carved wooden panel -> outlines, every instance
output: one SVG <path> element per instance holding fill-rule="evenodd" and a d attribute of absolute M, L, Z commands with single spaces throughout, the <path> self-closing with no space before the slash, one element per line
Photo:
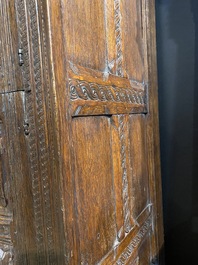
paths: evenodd
<path fill-rule="evenodd" d="M 79 252 L 79 263 L 85 264 L 127 264 L 134 259 L 139 247 L 146 237 L 152 226 L 152 204 L 150 203 L 148 191 L 149 186 L 148 181 L 148 175 L 146 174 L 145 146 L 144 116 L 139 115 L 135 117 L 127 115 L 114 115 L 111 117 L 77 117 L 72 120 L 73 148 L 73 158 L 74 162 L 73 167 L 75 203 L 76 213 L 76 228 L 78 232 L 77 239 L 77 248 Z M 132 138 L 130 145 L 128 139 Z M 134 126 L 134 130 L 130 129 Z"/>
<path fill-rule="evenodd" d="M 53 264 L 63 262 L 64 258 L 63 251 L 63 241 L 61 237 L 62 225 L 59 221 L 61 217 L 60 200 L 59 191 L 59 184 L 57 180 L 58 169 L 55 160 L 57 149 L 53 123 L 54 117 L 54 93 L 51 88 L 49 57 L 47 50 L 47 36 L 46 1 L 24 0 L 10 0 L 1 2 L 0 28 L 2 35 L 0 52 L 1 52 L 3 83 L 0 101 L 0 140 L 4 148 L 0 158 L 1 171 L 0 192 L 1 198 L 0 221 L 0 258 L 1 264 Z"/>
<path fill-rule="evenodd" d="M 156 82 L 152 78 L 151 72 L 155 64 L 153 30 L 154 20 L 154 1 L 120 0 L 99 1 L 95 0 L 7 0 L 0 3 L 0 122 L 0 264 L 36 264 L 40 265 L 55 264 L 87 265 L 96 264 L 135 264 L 147 265 L 157 254 L 162 243 L 158 241 L 161 222 L 158 223 L 159 214 L 156 189 L 160 186 L 155 156 L 156 142 L 154 130 L 156 122 L 154 115 L 156 111 Z"/>
<path fill-rule="evenodd" d="M 69 116 L 68 121 L 71 125 L 70 141 L 72 162 L 71 167 L 73 183 L 74 224 L 75 244 L 72 251 L 74 256 L 69 261 L 78 264 L 129 264 L 140 259 L 138 251 L 142 244 L 149 235 L 153 223 L 152 203 L 149 191 L 149 183 L 146 135 L 146 113 L 148 113 L 148 106 L 149 90 L 147 76 L 147 64 L 146 1 L 128 1 L 112 0 L 107 2 L 90 1 L 86 2 L 74 1 L 64 1 L 62 6 L 64 39 L 66 48 L 67 71 L 66 80 L 66 93 L 67 97 L 65 110 Z M 148 260 L 153 255 L 149 249 L 147 253 Z"/>
<path fill-rule="evenodd" d="M 146 105 L 147 105 L 146 87 L 144 84 L 136 82 L 130 82 L 130 80 L 120 77 L 114 76 L 110 74 L 106 75 L 104 73 L 85 68 L 72 64 L 70 64 L 71 71 L 70 72 L 69 85 L 72 114 L 72 116 L 99 115 L 107 115 L 127 113 L 147 113 Z"/>
<path fill-rule="evenodd" d="M 144 215 L 144 219 L 143 216 L 137 219 L 137 222 L 142 222 L 141 226 L 137 225 L 132 229 L 128 235 L 121 243 L 114 245 L 113 249 L 109 252 L 107 256 L 104 257 L 100 264 L 106 265 L 109 264 L 113 264 L 117 265 L 124 264 L 129 264 L 133 261 L 134 261 L 137 256 L 139 248 L 144 240 L 148 237 L 150 231 L 152 226 L 152 216 L 147 216 L 146 220 L 145 217 L 145 213 Z M 147 256 L 149 260 L 150 258 L 150 253 L 147 253 Z M 140 253 L 141 256 L 144 253 Z"/>
<path fill-rule="evenodd" d="M 113 181 L 111 172 L 112 166 L 110 158 L 111 154 L 111 146 L 109 141 L 110 133 L 110 120 L 106 117 L 88 117 L 84 118 L 76 118 L 73 123 L 74 141 L 74 151 L 75 169 L 74 174 L 75 178 L 76 196 L 77 219 L 76 219 L 79 236 L 78 235 L 80 262 L 82 264 L 95 264 L 102 259 L 104 255 L 108 253 L 114 243 L 116 236 L 115 218 L 114 209 L 114 204 L 112 199 L 114 195 L 112 187 L 113 185 Z"/>
<path fill-rule="evenodd" d="M 130 119 L 129 124 L 130 122 L 129 129 L 130 152 L 130 158 L 132 170 L 131 175 L 131 195 L 132 211 L 135 219 L 148 204 L 150 195 L 149 192 L 149 184 L 148 173 L 147 158 L 146 154 L 147 150 L 146 142 L 145 117 L 144 115 L 131 115 L 129 119 Z M 138 197 L 138 201 L 135 197 L 137 193 L 142 195 Z"/>
<path fill-rule="evenodd" d="M 134 253 L 136 249 L 140 246 L 142 241 L 144 241 L 147 236 L 148 238 L 148 234 L 151 226 L 151 219 L 148 219 L 140 229 L 138 232 L 130 242 L 119 257 L 115 264 L 118 265 L 125 264 L 129 264 L 130 261 L 131 263 L 133 253 Z M 140 257 L 144 255 L 146 255 L 145 256 L 147 260 L 144 264 L 149 264 L 150 256 L 150 252 L 145 253 L 145 250 L 141 251 L 140 252 Z M 147 244 L 146 247 L 149 247 L 149 244 Z M 137 258 L 135 262 L 137 263 Z M 141 264 L 143 264 L 144 263 L 139 263 Z M 139 262 L 139 258 L 138 261 Z"/>
<path fill-rule="evenodd" d="M 146 25 L 145 22 L 146 12 L 145 14 L 146 1 L 142 0 L 138 1 L 132 1 L 122 0 L 120 4 L 120 9 L 122 20 L 121 19 L 122 31 L 122 36 L 123 58 L 123 63 L 126 77 L 136 80 L 140 82 L 144 81 L 146 77 L 146 69 L 145 65 L 146 61 L 146 55 L 147 51 L 144 41 L 146 41 L 145 30 Z M 132 56 L 128 56 L 129 53 Z"/>

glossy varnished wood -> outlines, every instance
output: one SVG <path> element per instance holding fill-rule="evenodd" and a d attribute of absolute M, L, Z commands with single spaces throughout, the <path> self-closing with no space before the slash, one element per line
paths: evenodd
<path fill-rule="evenodd" d="M 163 245 L 163 232 L 161 206 L 161 191 L 159 153 L 155 37 L 154 1 L 120 0 L 99 1 L 95 0 L 10 0 L 0 2 L 0 67 L 1 71 L 0 90 L 0 264 L 54 264 L 83 265 L 102 264 L 106 265 L 115 264 L 147 265 L 157 258 Z"/>

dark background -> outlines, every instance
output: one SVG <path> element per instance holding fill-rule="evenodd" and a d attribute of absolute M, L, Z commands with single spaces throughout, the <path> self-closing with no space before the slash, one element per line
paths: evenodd
<path fill-rule="evenodd" d="M 159 102 L 160 112 L 160 127 L 161 149 L 162 178 L 163 186 L 164 219 L 165 237 L 165 251 L 166 265 L 198 265 L 198 0 L 156 0 L 157 38 L 158 64 Z"/>

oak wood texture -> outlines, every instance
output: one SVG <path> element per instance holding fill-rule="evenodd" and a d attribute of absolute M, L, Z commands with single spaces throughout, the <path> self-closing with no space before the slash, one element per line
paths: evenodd
<path fill-rule="evenodd" d="M 106 0 L 102 1 L 94 0 L 9 0 L 0 2 L 0 67 L 1 71 L 0 86 L 0 264 L 32 265 L 63 264 L 73 265 L 112 264 L 118 265 L 122 264 L 147 265 L 157 258 L 163 245 L 163 226 L 162 222 L 157 95 L 154 1 L 140 0 Z"/>

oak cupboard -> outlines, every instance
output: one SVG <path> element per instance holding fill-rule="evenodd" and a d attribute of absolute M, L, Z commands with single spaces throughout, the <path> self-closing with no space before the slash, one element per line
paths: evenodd
<path fill-rule="evenodd" d="M 159 258 L 159 254 L 163 247 L 163 234 L 159 150 L 158 113 L 155 32 L 155 0 L 7 0 L 0 0 L 0 264 L 20 264 L 89 265 L 130 264 L 135 265 L 162 264 Z"/>

